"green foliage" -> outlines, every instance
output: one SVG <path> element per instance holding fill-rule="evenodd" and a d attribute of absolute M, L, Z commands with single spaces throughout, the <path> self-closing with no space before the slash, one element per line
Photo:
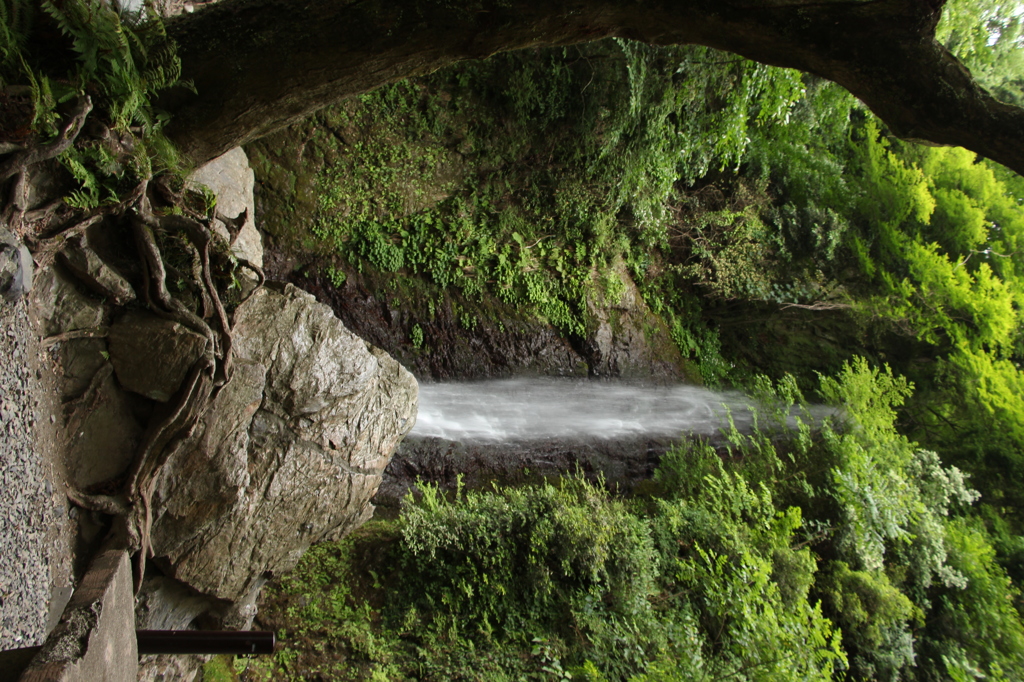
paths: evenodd
<path fill-rule="evenodd" d="M 1016 534 L 1020 536 L 1024 520 L 1020 512 L 1024 507 L 1024 462 L 1021 457 L 1024 440 L 1024 415 L 1019 397 L 1024 384 L 1019 362 L 1001 359 L 989 352 L 960 348 L 937 363 L 935 388 L 930 401 L 912 413 L 922 432 L 926 430 L 947 458 L 972 473 L 974 484 L 983 492 L 983 500 L 997 507 L 1016 529 Z"/>
<path fill-rule="evenodd" d="M 669 243 L 679 187 L 711 170 L 735 166 L 743 157 L 750 133 L 785 123 L 804 89 L 798 74 L 721 56 L 704 48 L 659 48 L 618 40 L 574 47 L 498 55 L 483 62 L 459 64 L 428 78 L 396 84 L 325 116 L 324 122 L 350 140 L 343 154 L 334 155 L 319 177 L 320 213 L 313 231 L 323 244 L 347 258 L 354 266 L 423 277 L 443 289 L 453 289 L 472 299 L 488 293 L 509 306 L 531 310 L 569 336 L 586 335 L 588 302 L 609 295 L 601 283 L 615 280 L 614 264 L 625 260 L 634 279 L 652 282 L 642 288 L 647 303 L 665 309 L 677 282 L 654 274 Z M 699 330 L 701 321 L 670 305 L 662 314 L 679 319 L 679 329 Z M 705 375 L 716 380 L 727 372 L 727 364 L 709 349 Z M 758 261 L 753 259 L 741 274 L 725 274 L 728 281 L 754 277 Z M 735 248 L 715 261 L 715 269 L 728 269 Z M 488 171 L 468 174 L 462 168 L 468 163 Z M 755 225 L 757 210 L 747 212 Z M 696 140 L 714 140 L 712 147 Z"/>
<path fill-rule="evenodd" d="M 976 481 L 987 499 L 1011 501 L 1019 499 L 1015 491 L 1022 475 L 1019 453 L 1023 442 L 1016 396 L 1020 382 L 1021 296 L 1021 236 L 1024 232 L 1024 208 L 1015 193 L 1016 184 L 989 164 L 963 149 L 913 148 L 881 138 L 874 124 L 867 124 L 857 150 L 863 199 L 852 213 L 863 226 L 853 244 L 862 275 L 859 309 L 873 318 L 874 322 L 923 346 L 913 352 L 929 358 L 926 372 L 919 358 L 912 369 L 925 389 L 907 408 L 914 423 L 913 436 L 924 439 L 946 459 L 976 473 Z"/>
<path fill-rule="evenodd" d="M 884 565 L 886 551 L 895 547 L 913 555 L 914 574 L 911 578 L 922 589 L 928 588 L 936 576 L 948 586 L 959 585 L 963 579 L 946 565 L 940 520 L 956 505 L 973 503 L 978 494 L 967 488 L 962 473 L 956 468 L 943 469 L 934 453 L 921 450 L 895 429 L 896 410 L 911 390 L 906 381 L 893 376 L 887 367 L 883 372 L 869 367 L 862 358 L 844 368 L 839 377 L 822 379 L 822 393 L 834 404 L 843 406 L 852 428 L 838 432 L 826 424 L 822 433 L 835 463 L 833 471 L 834 495 L 843 515 L 840 545 L 848 555 L 856 557 L 856 564 L 870 571 L 880 571 Z"/>
<path fill-rule="evenodd" d="M 392 633 L 380 632 L 376 626 L 379 620 L 375 610 L 365 599 L 365 594 L 380 587 L 373 575 L 360 575 L 354 568 L 358 554 L 370 540 L 379 552 L 386 552 L 394 539 L 389 527 L 383 525 L 336 544 L 323 544 L 312 547 L 293 571 L 268 589 L 265 597 L 273 606 L 276 619 L 273 624 L 280 646 L 273 656 L 235 660 L 235 669 L 241 668 L 241 680 L 307 680 L 311 674 L 325 676 L 330 679 L 374 679 L 379 675 L 388 680 L 393 674 L 390 664 L 396 641 Z"/>
<path fill-rule="evenodd" d="M 174 46 L 168 39 L 161 20 L 151 9 L 145 19 L 120 15 L 112 5 L 94 0 L 82 0 L 57 4 L 51 0 L 42 0 L 41 7 L 56 23 L 63 34 L 69 38 L 77 58 L 71 86 L 83 93 L 91 83 L 99 84 L 102 103 L 116 129 L 125 130 L 132 124 L 141 125 L 145 134 L 154 132 L 167 120 L 166 115 L 154 110 L 151 97 L 161 90 L 179 83 L 181 65 Z"/>
<path fill-rule="evenodd" d="M 424 333 L 422 328 L 417 322 L 412 328 L 410 335 L 410 340 L 414 348 L 418 350 L 422 348 L 424 340 Z"/>
<path fill-rule="evenodd" d="M 817 586 L 843 632 L 846 645 L 855 651 L 854 667 L 865 679 L 899 679 L 901 671 L 913 665 L 915 659 L 914 642 L 907 623 L 920 620 L 922 615 L 909 598 L 891 583 L 887 575 L 881 571 L 853 571 L 843 560 L 831 563 Z"/>
<path fill-rule="evenodd" d="M 943 6 L 942 18 L 936 30 L 936 38 L 945 45 L 969 68 L 974 76 L 999 99 L 1019 106 L 1024 99 L 1024 26 L 1020 0 L 953 0 Z"/>
<path fill-rule="evenodd" d="M 27 48 L 37 9 L 33 3 L 20 0 L 4 0 L 0 5 L 0 85 L 8 85 L 13 74 L 31 78 L 33 75 L 24 60 L 23 53 Z"/>
<path fill-rule="evenodd" d="M 202 682 L 235 682 L 237 679 L 233 669 L 231 657 L 225 656 L 216 656 L 206 663 L 202 669 Z"/>
<path fill-rule="evenodd" d="M 559 488 L 549 485 L 467 496 L 456 502 L 448 502 L 436 489 L 425 487 L 420 502 L 409 502 L 402 516 L 403 552 L 407 558 L 403 566 L 409 588 L 403 622 L 419 622 L 419 626 L 446 638 L 461 635 L 488 637 L 497 632 L 514 637 L 516 633 L 574 630 L 583 638 L 611 643 L 622 636 L 633 642 L 627 649 L 602 651 L 606 668 L 634 665 L 644 660 L 643 651 L 649 646 L 642 626 L 650 616 L 646 598 L 653 587 L 653 552 L 646 525 L 628 513 L 624 505 L 579 479 L 568 479 Z"/>
<path fill-rule="evenodd" d="M 433 289 L 420 320 L 431 320 L 446 291 L 461 294 L 451 317 L 467 331 L 477 326 L 484 297 L 550 321 L 567 337 L 586 337 L 591 305 L 617 305 L 625 273 L 709 385 L 745 377 L 767 401 L 754 434 L 724 433 L 719 447 L 690 442 L 665 456 L 656 476 L 662 499 L 626 505 L 580 483 L 443 498 L 435 489 L 404 511 L 403 540 L 393 563 L 403 569 L 376 626 L 394 645 L 373 660 L 421 679 L 650 679 L 773 678 L 921 679 L 1020 678 L 1018 595 L 1008 575 L 1020 580 L 1024 434 L 1020 269 L 1024 255 L 1024 185 L 1019 178 L 960 149 L 915 147 L 895 139 L 838 86 L 693 47 L 658 49 L 623 41 L 495 56 L 372 93 L 320 117 L 311 138 L 334 145 L 323 152 L 316 234 L 322 249 L 355 267 L 427 281 Z M 941 37 L 1004 98 L 1015 97 L 1020 21 L 1007 3 L 969 4 L 948 2 Z M 762 365 L 780 376 L 779 337 L 794 337 L 796 378 L 777 385 L 752 375 Z M 797 384 L 836 406 L 837 416 L 813 427 L 799 406 Z M 965 518 L 977 497 L 962 470 L 983 493 L 989 530 Z M 824 379 L 815 384 L 808 355 L 831 343 Z M 422 349 L 423 327 L 409 329 L 409 343 Z M 627 586 L 618 554 L 638 579 Z M 975 630 L 999 641 L 990 653 Z M 736 328 L 753 328 L 741 348 Z"/>
<path fill-rule="evenodd" d="M 4 26 L 0 35 L 0 85 L 27 85 L 33 112 L 29 125 L 40 138 L 56 135 L 61 118 L 59 107 L 76 97 L 91 96 L 95 107 L 91 115 L 115 131 L 101 140 L 80 142 L 63 153 L 59 160 L 81 186 L 66 198 L 67 204 L 80 208 L 93 208 L 106 201 L 114 201 L 134 183 L 159 171 L 180 171 L 178 155 L 160 131 L 170 118 L 152 104 L 158 92 L 176 85 L 186 85 L 179 80 L 181 67 L 174 44 L 167 37 L 161 18 L 151 9 L 137 15 L 119 14 L 114 5 L 99 0 L 43 1 L 38 6 L 67 40 L 70 71 L 60 71 L 62 44 L 50 45 L 47 55 L 29 41 L 41 18 L 34 4 L 20 0 L 4 0 L 0 6 Z M 130 132 L 134 137 L 131 143 L 125 142 Z"/>
<path fill-rule="evenodd" d="M 960 521 L 952 520 L 978 498 L 958 469 L 942 465 L 935 453 L 919 449 L 895 429 L 898 410 L 910 391 L 906 381 L 857 359 L 835 377 L 822 379 L 821 394 L 842 407 L 839 423 L 830 418 L 813 433 L 803 418 L 791 425 L 787 416 L 800 395 L 792 381 L 777 385 L 760 380 L 756 391 L 764 406 L 759 430 L 749 436 L 728 432 L 724 452 L 698 442 L 672 451 L 664 458 L 655 476 L 670 498 L 689 501 L 679 527 L 687 530 L 679 544 L 726 556 L 737 556 L 738 548 L 753 547 L 772 559 L 772 580 L 787 604 L 821 602 L 822 611 L 842 632 L 842 650 L 847 654 L 851 679 L 941 679 L 947 675 L 947 663 L 937 651 L 960 651 L 960 638 L 931 627 L 949 608 L 970 610 L 972 580 L 961 564 L 950 532 Z M 998 582 L 999 566 L 989 563 L 977 580 L 998 583 L 1003 602 L 1011 604 L 1015 593 L 1009 582 Z M 1020 625 L 1019 614 L 1004 625 L 1011 634 Z M 672 534 L 658 546 L 671 546 Z M 807 539 L 796 544 L 797 532 Z"/>
<path fill-rule="evenodd" d="M 286 629 L 281 638 L 294 647 L 271 663 L 254 665 L 243 679 L 263 679 L 252 670 L 274 671 L 275 679 L 293 679 L 309 671 L 341 678 L 649 680 L 948 679 L 974 671 L 996 679 L 1016 679 L 1024 669 L 1024 627 L 1013 603 L 1020 595 L 999 563 L 985 526 L 963 515 L 976 498 L 959 472 L 896 432 L 897 412 L 910 391 L 906 381 L 858 359 L 834 377 L 823 379 L 823 394 L 842 403 L 843 411 L 814 425 L 795 381 L 756 380 L 757 428 L 747 435 L 730 428 L 716 447 L 699 440 L 683 442 L 664 456 L 655 474 L 658 496 L 626 502 L 575 476 L 544 485 L 445 494 L 429 485 L 407 498 L 397 525 L 372 528 L 354 540 L 314 548 L 293 576 L 277 581 L 260 616 Z"/>
<path fill-rule="evenodd" d="M 864 179 L 872 190 L 861 206 L 860 215 L 879 229 L 871 266 L 882 265 L 886 268 L 878 273 L 887 292 L 869 305 L 886 317 L 905 325 L 903 329 L 934 345 L 966 345 L 998 351 L 1009 347 L 1018 333 L 1020 296 L 1014 275 L 1015 262 L 1011 257 L 998 255 L 994 264 L 987 261 L 1006 241 L 1016 245 L 1023 214 L 1005 201 L 1006 190 L 987 167 L 976 163 L 975 155 L 959 150 L 930 150 L 901 156 L 891 152 L 869 124 L 863 146 L 868 160 Z"/>
<path fill-rule="evenodd" d="M 950 566 L 965 577 L 960 593 L 943 595 L 934 599 L 935 607 L 925 629 L 923 653 L 940 672 L 944 667 L 949 679 L 975 679 L 980 675 L 997 680 L 1019 679 L 1024 667 L 1024 630 L 1020 614 L 1012 605 L 1019 592 L 996 562 L 994 550 L 987 534 L 979 524 L 965 519 L 957 519 L 945 525 Z"/>
<path fill-rule="evenodd" d="M 659 552 L 662 556 L 664 596 L 679 609 L 672 615 L 677 631 L 645 679 L 657 680 L 722 679 L 831 679 L 837 665 L 841 669 L 846 658 L 839 647 L 839 635 L 817 607 L 810 604 L 806 595 L 816 567 L 808 549 L 792 550 L 792 535 L 802 524 L 798 507 L 777 513 L 770 491 L 762 484 L 753 488 L 741 472 L 728 473 L 707 449 L 700 470 L 717 469 L 694 487 L 696 476 L 686 475 L 692 485 L 668 490 L 679 498 L 658 503 L 658 512 L 653 521 Z"/>

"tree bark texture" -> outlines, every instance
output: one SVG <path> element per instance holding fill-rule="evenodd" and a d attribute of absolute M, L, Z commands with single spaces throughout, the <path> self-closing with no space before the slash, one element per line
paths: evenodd
<path fill-rule="evenodd" d="M 996 101 L 933 36 L 941 11 L 941 0 L 825 0 L 821 1 L 763 0 L 228 0 L 170 21 L 167 29 L 178 43 L 185 78 L 194 81 L 198 95 L 181 91 L 169 94 L 162 103 L 176 115 L 168 133 L 197 164 L 296 121 L 333 102 L 411 76 L 428 73 L 453 62 L 521 48 L 572 44 L 614 36 L 658 44 L 698 44 L 729 51 L 767 64 L 795 68 L 832 80 L 858 97 L 900 137 L 969 148 L 1024 175 L 1024 110 Z"/>

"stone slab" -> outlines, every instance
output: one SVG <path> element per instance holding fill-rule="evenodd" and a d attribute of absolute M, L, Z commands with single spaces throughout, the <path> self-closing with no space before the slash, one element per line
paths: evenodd
<path fill-rule="evenodd" d="M 108 549 L 98 554 L 66 607 L 59 623 L 47 638 L 38 654 L 20 678 L 21 682 L 135 682 L 138 672 L 138 652 L 135 632 L 133 578 L 127 551 L 119 549 Z"/>

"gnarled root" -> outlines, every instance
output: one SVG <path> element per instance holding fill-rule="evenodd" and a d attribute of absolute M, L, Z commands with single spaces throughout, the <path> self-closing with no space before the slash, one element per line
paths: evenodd
<path fill-rule="evenodd" d="M 28 183 L 33 166 L 57 157 L 75 144 L 93 107 L 90 97 L 81 97 L 75 104 L 59 135 L 51 142 L 24 148 L 5 148 L 0 160 L 0 222 L 22 237 L 40 265 L 49 265 L 71 235 L 79 234 L 106 219 L 126 214 L 136 245 L 144 280 L 139 296 L 155 314 L 183 325 L 206 339 L 205 353 L 193 366 L 171 402 L 155 412 L 117 495 L 100 495 L 69 488 L 67 496 L 74 505 L 116 517 L 110 540 L 126 544 L 136 555 L 136 589 L 140 588 L 146 562 L 151 555 L 152 500 L 160 472 L 177 445 L 192 433 L 217 391 L 231 379 L 232 332 L 230 319 L 216 287 L 211 264 L 210 246 L 214 238 L 208 218 L 189 209 L 181 193 L 173 192 L 166 180 L 143 181 L 117 203 L 86 210 L 61 210 L 62 200 L 28 211 Z M 157 234 L 181 234 L 192 256 L 191 287 L 202 304 L 198 314 L 172 295 L 167 286 L 167 271 L 157 239 Z M 106 362 L 74 405 L 68 426 L 76 424 L 95 403 L 100 384 L 108 378 L 113 367 Z M 44 348 L 71 339 L 106 336 L 106 327 L 68 332 L 44 339 Z M 153 210 L 149 194 L 181 210 L 164 214 Z M 245 261 L 240 264 L 257 274 L 257 288 L 266 281 L 260 268 Z M 247 216 L 225 223 L 236 232 Z"/>
<path fill-rule="evenodd" d="M 57 156 L 67 150 L 74 142 L 81 131 L 87 116 L 92 111 L 93 105 L 90 97 L 84 96 L 77 101 L 70 119 L 56 139 L 45 145 L 30 148 L 15 155 L 6 161 L 0 164 L 0 182 L 5 181 L 16 174 L 24 172 L 28 167 Z"/>
<path fill-rule="evenodd" d="M 70 148 L 83 128 L 86 118 L 93 108 L 91 98 L 85 96 L 78 99 L 67 123 L 55 140 L 44 145 L 38 145 L 17 153 L 0 163 L 0 185 L 12 177 L 16 178 L 11 188 L 6 207 L 3 212 L 2 219 L 12 231 L 20 236 L 27 206 L 28 186 L 27 181 L 29 168 L 44 161 L 54 158 Z"/>
<path fill-rule="evenodd" d="M 207 341 L 206 351 L 193 366 L 172 401 L 153 415 L 118 496 L 98 496 L 75 492 L 68 497 L 75 503 L 87 508 L 114 514 L 130 548 L 135 554 L 136 591 L 140 588 L 147 560 L 152 556 L 150 534 L 152 523 L 152 500 L 160 472 L 177 445 L 190 436 L 218 390 L 230 380 L 232 348 L 231 324 L 214 282 L 210 257 L 211 231 L 201 218 L 178 215 L 158 215 L 153 209 L 144 182 L 129 218 L 145 279 L 140 294 L 152 311 L 202 335 Z M 156 236 L 158 232 L 183 233 L 190 243 L 197 262 L 193 275 L 203 298 L 203 316 L 198 315 L 172 296 L 167 287 L 167 272 Z M 263 272 L 253 264 L 243 264 L 257 274 L 261 286 L 264 280 Z M 208 313 L 216 319 L 215 329 L 204 318 Z"/>

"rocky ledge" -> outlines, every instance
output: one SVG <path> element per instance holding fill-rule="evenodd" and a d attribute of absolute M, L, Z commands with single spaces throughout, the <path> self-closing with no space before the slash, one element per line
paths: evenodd
<path fill-rule="evenodd" d="M 431 437 L 407 436 L 400 445 L 385 471 L 381 485 L 373 500 L 379 517 L 396 517 L 406 494 L 417 495 L 417 486 L 421 484 L 435 485 L 445 492 L 453 492 L 460 485 L 467 489 L 483 489 L 494 483 L 509 485 L 537 483 L 575 473 L 594 483 L 600 482 L 616 493 L 631 494 L 650 480 L 659 461 L 677 439 L 650 437 L 607 439 L 554 439 L 507 443 L 466 443 Z"/>

